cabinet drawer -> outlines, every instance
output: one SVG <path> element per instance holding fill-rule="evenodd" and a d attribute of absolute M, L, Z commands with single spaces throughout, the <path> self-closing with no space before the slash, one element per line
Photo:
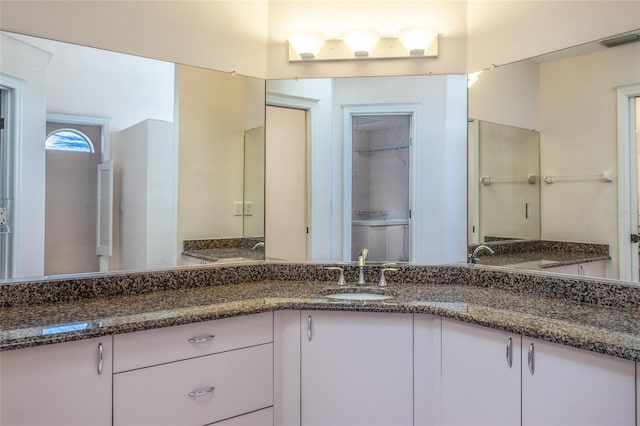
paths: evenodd
<path fill-rule="evenodd" d="M 113 392 L 113 415 L 115 426 L 169 425 L 202 425 L 226 419 L 273 405 L 272 385 L 273 381 L 273 343 L 257 346 L 116 374 L 114 375 Z"/>
<path fill-rule="evenodd" d="M 251 346 L 266 343 L 273 341 L 273 316 L 271 312 L 257 314 L 164 328 L 117 335 L 114 338 L 114 373 L 191 358 Z"/>
<path fill-rule="evenodd" d="M 211 424 L 208 426 L 273 426 L 273 407 L 246 414 L 238 417 Z"/>

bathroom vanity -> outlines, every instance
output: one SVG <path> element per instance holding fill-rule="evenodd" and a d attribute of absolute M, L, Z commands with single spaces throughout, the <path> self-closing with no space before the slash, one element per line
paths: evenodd
<path fill-rule="evenodd" d="M 139 425 L 175 424 L 177 417 L 185 424 L 331 424 L 403 424 L 428 425 L 464 423 L 468 413 L 477 424 L 521 424 L 557 424 L 636 424 L 636 364 L 640 359 L 640 290 L 636 287 L 471 266 L 441 267 L 402 266 L 387 278 L 391 283 L 386 291 L 393 298 L 380 301 L 352 301 L 326 298 L 328 292 L 337 292 L 335 272 L 326 270 L 327 265 L 270 263 L 220 267 L 210 266 L 149 273 L 106 276 L 100 278 L 16 283 L 2 287 L 1 329 L 2 423 Z M 367 291 L 379 276 L 380 266 L 366 266 Z M 345 264 L 347 283 L 355 282 L 358 268 Z"/>

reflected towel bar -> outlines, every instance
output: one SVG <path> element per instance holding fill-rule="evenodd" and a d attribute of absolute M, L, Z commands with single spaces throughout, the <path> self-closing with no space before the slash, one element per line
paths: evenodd
<path fill-rule="evenodd" d="M 606 183 L 609 183 L 613 181 L 613 172 L 606 171 L 601 174 L 593 175 L 580 175 L 562 176 L 544 175 L 544 182 L 548 184 L 552 184 L 557 182 L 582 181 L 595 180 L 599 180 Z"/>
<path fill-rule="evenodd" d="M 489 176 L 485 176 L 481 178 L 481 183 L 486 186 L 490 185 L 493 183 L 520 183 L 535 184 L 537 180 L 537 175 L 530 175 L 526 177 L 516 178 L 492 178 Z"/>

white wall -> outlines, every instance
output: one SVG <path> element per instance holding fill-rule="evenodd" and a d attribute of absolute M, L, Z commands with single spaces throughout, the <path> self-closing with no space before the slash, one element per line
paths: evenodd
<path fill-rule="evenodd" d="M 608 171 L 617 173 L 616 86 L 640 82 L 640 45 L 632 44 L 574 58 L 540 64 L 540 102 L 541 166 L 542 174 L 571 175 L 593 175 Z M 548 239 L 605 243 L 610 245 L 612 261 L 608 270 L 611 277 L 616 277 L 618 272 L 617 231 L 617 184 L 593 181 L 555 183 L 542 185 L 542 238 Z"/>
<path fill-rule="evenodd" d="M 316 127 L 323 130 L 322 137 L 312 140 L 312 172 L 312 204 L 316 233 L 320 228 L 323 233 L 312 234 L 312 244 L 331 242 L 330 246 L 312 253 L 312 260 L 342 260 L 344 167 L 343 158 L 343 105 L 369 105 L 401 103 L 418 105 L 417 134 L 413 153 L 416 157 L 415 186 L 414 224 L 418 237 L 413 260 L 424 263 L 443 263 L 464 261 L 466 257 L 466 229 L 461 224 L 465 223 L 466 210 L 466 79 L 464 75 L 447 76 L 416 76 L 381 80 L 374 78 L 331 79 L 332 89 L 321 94 L 323 108 L 330 101 L 331 116 L 327 115 L 326 109 L 319 115 Z M 309 96 L 311 85 L 320 86 L 330 80 L 294 80 L 287 82 L 268 82 L 268 95 L 289 89 L 289 95 Z M 299 86 L 307 91 L 295 91 Z M 323 133 L 331 128 L 331 134 Z"/>
<path fill-rule="evenodd" d="M 46 131 L 46 99 L 45 95 L 47 66 L 50 56 L 48 52 L 0 34 L 0 84 L 12 88 L 17 95 L 15 107 L 20 117 L 13 117 L 15 130 L 16 154 L 16 182 L 13 277 L 35 277 L 44 275 L 44 222 L 45 200 L 45 161 L 44 138 Z"/>
<path fill-rule="evenodd" d="M 51 44 L 52 59 L 47 74 L 47 112 L 52 113 L 78 114 L 110 118 L 109 127 L 111 131 L 120 131 L 146 119 L 173 121 L 174 85 L 174 64 L 172 63 L 69 44 L 56 42 Z"/>

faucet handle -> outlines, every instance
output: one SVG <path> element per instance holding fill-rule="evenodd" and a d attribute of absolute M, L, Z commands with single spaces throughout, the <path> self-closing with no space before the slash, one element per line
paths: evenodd
<path fill-rule="evenodd" d="M 341 272 L 340 273 L 337 284 L 339 286 L 345 286 L 346 284 L 346 282 L 344 276 L 344 268 L 335 266 L 333 267 L 326 267 L 327 270 L 338 270 Z"/>
<path fill-rule="evenodd" d="M 381 270 L 381 274 L 379 284 L 377 284 L 381 287 L 385 287 L 387 286 L 387 282 L 385 276 L 385 271 L 396 271 L 399 269 L 395 268 L 382 268 Z"/>

